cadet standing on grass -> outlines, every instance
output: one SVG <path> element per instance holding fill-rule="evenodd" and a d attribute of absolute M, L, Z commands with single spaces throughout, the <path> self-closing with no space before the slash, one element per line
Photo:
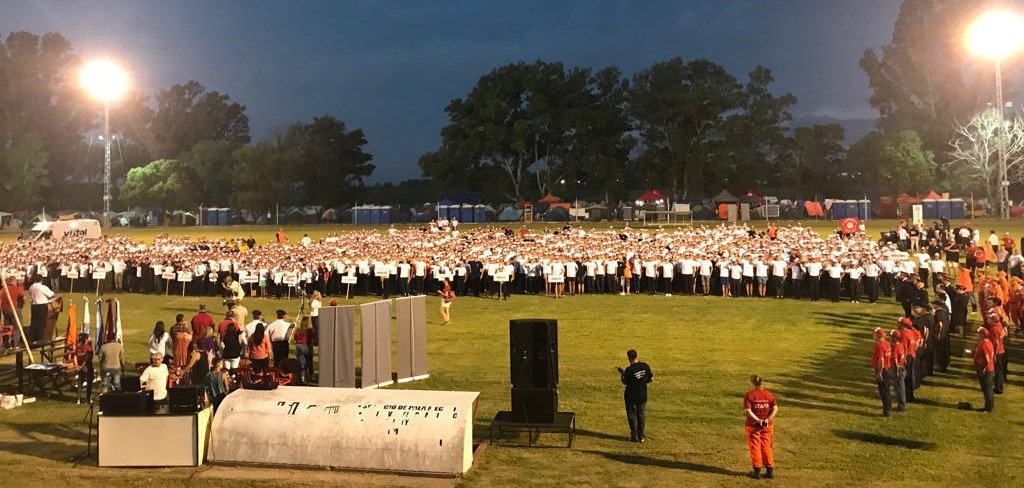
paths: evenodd
<path fill-rule="evenodd" d="M 646 405 L 647 399 L 647 384 L 653 380 L 653 374 L 650 367 L 644 362 L 638 360 L 637 350 L 630 349 L 627 353 L 629 364 L 625 369 L 617 368 L 621 377 L 621 381 L 625 386 L 624 396 L 627 419 L 630 431 L 630 441 L 635 442 L 645 442 Z"/>
<path fill-rule="evenodd" d="M 886 332 L 880 327 L 874 330 L 875 343 L 871 360 L 876 382 L 882 404 L 883 416 L 889 416 L 892 405 L 890 391 L 893 373 L 893 364 L 891 348 L 889 343 L 886 339 Z"/>
<path fill-rule="evenodd" d="M 777 412 L 777 404 L 774 395 L 762 387 L 763 380 L 760 376 L 755 374 L 750 379 L 753 388 L 744 395 L 745 425 L 745 435 L 753 469 L 750 476 L 756 479 L 760 478 L 762 466 L 765 469 L 765 478 L 773 478 L 775 465 L 773 453 L 774 433 L 774 418 Z"/>

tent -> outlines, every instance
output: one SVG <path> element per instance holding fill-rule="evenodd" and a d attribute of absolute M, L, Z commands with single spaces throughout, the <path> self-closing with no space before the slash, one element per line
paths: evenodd
<path fill-rule="evenodd" d="M 902 205 L 911 205 L 920 203 L 921 199 L 916 197 L 913 197 L 905 193 L 902 193 L 897 196 L 897 204 Z"/>
<path fill-rule="evenodd" d="M 547 195 L 542 198 L 538 200 L 538 203 L 545 203 L 549 204 L 554 203 L 559 203 L 563 200 L 549 192 Z"/>
<path fill-rule="evenodd" d="M 942 196 L 934 191 L 935 190 L 929 190 L 929 192 L 923 196 L 919 197 L 919 199 L 924 200 L 937 200 L 942 199 Z"/>
<path fill-rule="evenodd" d="M 665 200 L 664 196 L 659 190 L 655 189 L 650 189 L 636 199 L 642 202 L 654 202 L 660 200 Z"/>
<path fill-rule="evenodd" d="M 515 208 L 512 206 L 507 206 L 498 214 L 497 220 L 504 222 L 509 222 L 522 220 L 523 210 Z"/>
<path fill-rule="evenodd" d="M 560 222 L 569 220 L 569 213 L 566 207 L 560 206 L 552 206 L 544 215 L 543 220 L 548 221 L 558 221 Z"/>
<path fill-rule="evenodd" d="M 807 217 L 825 217 L 825 212 L 820 203 L 815 201 L 805 201 L 804 204 L 804 211 Z"/>
<path fill-rule="evenodd" d="M 748 190 L 748 192 L 739 198 L 741 203 L 750 203 L 751 207 L 755 207 L 760 206 L 764 204 L 764 198 L 763 198 L 752 190 Z"/>
<path fill-rule="evenodd" d="M 739 203 L 739 200 L 725 189 L 723 189 L 719 194 L 712 199 L 714 203 Z"/>

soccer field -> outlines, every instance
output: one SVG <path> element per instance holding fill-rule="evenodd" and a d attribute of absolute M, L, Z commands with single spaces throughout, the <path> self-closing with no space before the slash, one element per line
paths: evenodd
<path fill-rule="evenodd" d="M 762 374 L 781 405 L 776 426 L 777 483 L 786 486 L 1022 486 L 1024 463 L 1018 441 L 1024 434 L 1020 367 L 1011 364 L 1010 384 L 990 414 L 957 410 L 957 402 L 981 403 L 969 358 L 955 354 L 951 373 L 929 378 L 906 413 L 883 419 L 869 364 L 872 327 L 891 327 L 900 309 L 890 301 L 871 304 L 797 302 L 793 300 L 647 296 L 612 296 L 552 298 L 514 296 L 509 302 L 461 297 L 453 306 L 453 323 L 440 327 L 432 298 L 428 310 L 430 380 L 402 385 L 406 388 L 480 391 L 475 435 L 482 440 L 494 412 L 508 408 L 508 319 L 544 316 L 560 320 L 560 409 L 577 412 L 579 434 L 572 449 L 491 446 L 465 478 L 454 481 L 460 486 L 732 486 L 754 482 L 743 477 L 749 467 L 744 441 L 741 401 L 750 373 Z M 320 472 L 260 480 L 204 476 L 204 469 L 117 470 L 96 468 L 94 459 L 75 466 L 67 460 L 85 449 L 84 406 L 43 400 L 25 407 L 0 412 L 0 476 L 22 487 L 117 485 L 122 486 L 312 486 L 378 483 L 370 478 L 319 478 Z M 648 409 L 648 442 L 630 444 L 615 365 L 624 365 L 627 348 L 636 348 L 655 372 Z M 122 297 L 128 362 L 144 361 L 147 336 L 155 320 L 173 321 L 174 313 L 191 313 L 198 298 L 128 295 Z M 249 309 L 297 311 L 298 301 L 248 300 Z M 563 437 L 541 436 L 542 444 L 559 445 Z M 964 343 L 954 338 L 953 352 L 963 351 Z M 1010 358 L 1024 355 L 1014 343 Z M 400 483 L 429 481 L 413 478 Z"/>

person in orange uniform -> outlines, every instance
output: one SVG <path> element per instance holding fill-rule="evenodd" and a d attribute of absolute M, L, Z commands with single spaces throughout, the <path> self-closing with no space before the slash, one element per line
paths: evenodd
<path fill-rule="evenodd" d="M 881 328 L 876 328 L 874 331 L 875 342 L 871 360 L 877 386 L 881 401 L 884 416 L 889 416 L 891 408 L 891 390 L 893 371 L 893 363 L 891 347 L 887 340 L 885 331 Z"/>
<path fill-rule="evenodd" d="M 900 340 L 903 344 L 906 355 L 906 364 L 905 393 L 906 401 L 913 403 L 915 400 L 915 390 L 918 384 L 915 372 L 917 357 L 917 349 L 922 339 L 918 331 L 913 326 L 912 322 L 907 317 L 903 317 L 898 320 L 900 335 Z"/>
<path fill-rule="evenodd" d="M 893 372 L 892 379 L 893 389 L 895 393 L 895 400 L 897 405 L 895 409 L 898 413 L 905 411 L 906 405 L 906 385 L 905 381 L 906 375 L 906 350 L 901 339 L 902 333 L 897 329 L 890 332 L 891 338 L 890 346 L 892 354 Z"/>
<path fill-rule="evenodd" d="M 991 412 L 994 406 L 994 383 L 995 365 L 994 348 L 992 343 L 989 339 L 989 331 L 983 327 L 977 329 L 978 337 L 978 342 L 973 352 L 973 357 L 979 383 L 981 389 L 983 393 L 985 405 L 982 411 Z"/>
<path fill-rule="evenodd" d="M 999 315 L 997 314 L 992 314 L 988 316 L 987 325 L 990 340 L 993 344 L 995 365 L 994 376 L 994 387 L 993 389 L 995 394 L 1002 394 L 1004 385 L 1006 380 L 1005 357 L 1006 352 L 1005 347 L 1006 330 Z"/>
<path fill-rule="evenodd" d="M 746 415 L 745 424 L 745 435 L 753 469 L 750 476 L 756 479 L 761 478 L 761 470 L 764 466 L 766 478 L 773 478 L 775 465 L 773 451 L 774 418 L 777 412 L 777 404 L 774 395 L 762 387 L 763 379 L 757 374 L 751 376 L 752 389 L 747 392 L 744 397 L 744 407 Z"/>

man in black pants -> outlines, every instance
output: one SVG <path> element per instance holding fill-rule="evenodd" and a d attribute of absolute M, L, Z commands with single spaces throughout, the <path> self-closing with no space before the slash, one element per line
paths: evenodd
<path fill-rule="evenodd" d="M 630 430 L 630 441 L 635 442 L 645 442 L 645 425 L 646 417 L 645 413 L 647 398 L 647 384 L 653 380 L 653 374 L 649 366 L 644 362 L 638 360 L 638 356 L 635 350 L 631 349 L 626 354 L 630 364 L 626 369 L 617 368 L 620 373 L 621 380 L 625 387 L 624 396 L 627 418 Z"/>

